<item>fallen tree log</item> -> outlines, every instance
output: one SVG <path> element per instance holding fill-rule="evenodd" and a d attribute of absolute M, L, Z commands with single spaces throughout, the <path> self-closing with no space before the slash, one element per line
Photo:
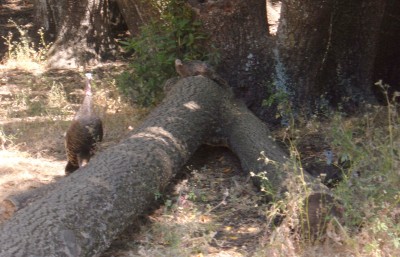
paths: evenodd
<path fill-rule="evenodd" d="M 108 247 L 117 234 L 125 228 L 135 216 L 142 214 L 153 201 L 156 193 L 160 192 L 206 138 L 211 135 L 217 123 L 219 105 L 223 90 L 209 79 L 201 77 L 182 79 L 171 90 L 169 95 L 132 134 L 130 137 L 115 147 L 110 148 L 94 157 L 88 165 L 67 177 L 57 182 L 57 187 L 49 192 L 45 196 L 19 211 L 0 227 L 0 256 L 96 256 Z"/>
<path fill-rule="evenodd" d="M 202 76 L 183 78 L 172 86 L 165 99 L 125 141 L 96 155 L 89 164 L 71 175 L 60 180 L 49 190 L 44 190 L 44 196 L 18 211 L 0 227 L 0 256 L 97 256 L 108 247 L 113 239 L 137 216 L 144 213 L 154 201 L 155 194 L 162 191 L 173 177 L 200 145 L 212 138 L 224 139 L 230 148 L 238 155 L 244 169 L 256 173 L 267 171 L 274 191 L 278 193 L 285 190 L 285 183 L 293 174 L 267 162 L 257 161 L 261 151 L 265 152 L 269 159 L 282 165 L 288 161 L 285 154 L 271 138 L 267 127 L 259 120 L 242 104 L 234 99 L 231 93 L 211 80 Z M 328 189 L 306 174 L 306 180 L 310 188 L 309 199 L 317 199 L 311 202 L 319 214 L 321 199 L 332 199 Z"/>
<path fill-rule="evenodd" d="M 301 226 L 298 231 L 306 238 L 312 240 L 316 239 L 324 233 L 329 216 L 342 217 L 342 207 L 327 187 L 313 177 L 306 171 L 299 167 L 295 160 L 291 160 L 286 152 L 283 151 L 275 141 L 267 127 L 251 112 L 247 108 L 244 103 L 233 98 L 231 98 L 222 105 L 222 130 L 223 137 L 227 139 L 227 145 L 240 159 L 242 168 L 248 172 L 254 173 L 253 181 L 259 186 L 263 186 L 263 188 L 270 197 L 271 200 L 277 200 L 285 198 L 285 193 L 291 190 L 297 191 L 288 193 L 297 194 L 298 201 L 303 203 Z M 296 188 L 287 188 L 294 184 L 297 184 Z"/>

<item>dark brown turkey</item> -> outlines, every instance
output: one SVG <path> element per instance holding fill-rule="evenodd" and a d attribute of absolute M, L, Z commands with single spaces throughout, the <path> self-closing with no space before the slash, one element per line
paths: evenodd
<path fill-rule="evenodd" d="M 103 131 L 102 120 L 94 113 L 92 100 L 91 83 L 92 75 L 87 72 L 86 77 L 85 97 L 82 104 L 75 116 L 66 133 L 66 137 L 65 144 L 68 162 L 65 168 L 66 175 L 70 174 L 81 167 L 84 162 L 88 162 L 95 152 L 97 144 L 102 141 L 103 135 Z"/>

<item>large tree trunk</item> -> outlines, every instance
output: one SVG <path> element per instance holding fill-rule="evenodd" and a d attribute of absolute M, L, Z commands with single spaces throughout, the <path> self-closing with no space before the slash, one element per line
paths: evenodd
<path fill-rule="evenodd" d="M 276 46 L 274 50 L 274 55 L 276 72 L 275 77 L 277 87 L 288 92 L 295 104 L 296 109 L 303 109 L 309 113 L 324 105 L 325 100 L 334 105 L 340 102 L 353 108 L 363 101 L 373 99 L 372 87 L 374 62 L 377 51 L 377 43 L 385 5 L 385 0 L 351 1 L 344 0 L 312 1 L 294 1 L 282 1 L 282 6 L 280 23 L 278 28 Z"/>
<path fill-rule="evenodd" d="M 82 1 L 68 0 L 57 1 L 51 0 L 35 0 L 36 23 L 47 29 L 47 32 L 55 41 L 49 52 L 48 65 L 52 68 L 75 68 L 96 63 L 101 60 L 107 59 L 115 55 L 116 47 L 115 37 L 123 26 L 123 20 L 115 0 L 86 0 Z"/>
<path fill-rule="evenodd" d="M 265 108 L 262 108 L 262 101 L 267 98 L 267 83 L 270 79 L 271 69 L 273 67 L 269 57 L 272 44 L 269 34 L 266 19 L 266 0 L 249 0 L 245 1 L 237 0 L 223 0 L 221 1 L 187 1 L 196 14 L 198 19 L 203 23 L 205 32 L 210 36 L 209 46 L 211 51 L 216 48 L 220 56 L 220 61 L 216 68 L 217 72 L 224 78 L 233 89 L 236 96 L 244 100 L 247 106 L 261 118 L 266 120 L 272 117 L 265 114 Z"/>
<path fill-rule="evenodd" d="M 400 84 L 397 69 L 398 52 L 394 46 L 399 41 L 396 33 L 398 29 L 396 18 L 398 16 L 396 0 L 386 0 L 348 1 L 344 0 L 310 1 L 291 0 L 289 1 L 267 0 L 269 12 L 266 18 L 266 0 L 256 0 L 242 1 L 238 0 L 202 1 L 188 0 L 186 4 L 195 11 L 197 19 L 203 22 L 204 29 L 210 36 L 209 46 L 218 49 L 221 58 L 217 70 L 233 89 L 236 95 L 245 101 L 247 106 L 260 118 L 270 121 L 271 117 L 262 106 L 262 101 L 268 98 L 268 86 L 283 91 L 293 101 L 295 109 L 302 109 L 310 113 L 318 109 L 341 103 L 350 110 L 355 109 L 363 101 L 373 101 L 373 85 L 376 80 L 381 78 L 393 85 Z M 37 23 L 48 29 L 49 33 L 55 36 L 56 41 L 50 52 L 50 59 L 49 63 L 51 67 L 76 67 L 111 56 L 115 46 L 113 33 L 117 31 L 118 26 L 126 22 L 131 34 L 137 34 L 140 26 L 159 18 L 159 8 L 155 5 L 156 1 L 132 0 L 86 0 L 82 1 L 66 0 L 59 1 L 49 0 L 35 0 Z M 279 25 L 274 24 L 280 14 Z"/>
<path fill-rule="evenodd" d="M 377 55 L 375 60 L 374 75 L 374 81 L 383 80 L 384 83 L 390 85 L 390 94 L 394 91 L 400 91 L 400 47 L 399 49 L 400 41 L 400 1 L 396 0 L 387 0 L 384 17 L 382 22 L 382 26 L 380 31 L 378 44 L 379 46 Z M 376 87 L 375 91 L 379 97 L 379 100 L 385 101 L 385 99 L 380 88 Z"/>
<path fill-rule="evenodd" d="M 57 32 L 59 31 L 61 27 L 62 18 L 65 14 L 67 10 L 62 7 L 65 1 L 49 0 L 34 0 L 34 7 L 35 24 L 38 28 L 42 27 L 46 31 L 46 35 L 50 38 L 47 39 L 53 41 L 56 37 Z"/>
<path fill-rule="evenodd" d="M 155 1 L 143 0 L 116 0 L 130 32 L 134 36 L 139 34 L 142 26 L 150 23 L 151 21 L 159 19 L 160 11 L 157 7 Z"/>
<path fill-rule="evenodd" d="M 238 155 L 245 170 L 257 173 L 266 171 L 271 184 L 271 188 L 277 195 L 286 189 L 286 183 L 294 175 L 292 170 L 281 168 L 287 160 L 285 153 L 271 140 L 269 131 L 262 122 L 258 119 L 240 102 L 236 101 L 228 91 L 207 78 L 199 76 L 181 79 L 174 85 L 161 105 L 153 111 L 145 121 L 125 141 L 95 156 L 88 165 L 60 181 L 40 199 L 20 210 L 0 227 L 0 256 L 96 256 L 108 247 L 113 239 L 137 216 L 144 213 L 154 201 L 154 194 L 163 190 L 171 179 L 200 145 L 215 136 L 225 138 L 228 145 Z M 305 180 L 309 185 L 309 193 L 303 197 L 309 206 L 309 217 L 315 218 L 311 226 L 317 226 L 327 212 L 321 212 L 321 205 L 334 202 L 328 189 L 305 174 Z M 257 160 L 262 150 L 272 162 L 261 162 Z"/>

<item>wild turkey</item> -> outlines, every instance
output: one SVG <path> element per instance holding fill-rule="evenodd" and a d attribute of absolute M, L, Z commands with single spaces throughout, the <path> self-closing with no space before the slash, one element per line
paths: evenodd
<path fill-rule="evenodd" d="M 87 163 L 93 155 L 96 149 L 96 145 L 103 139 L 103 131 L 102 120 L 95 114 L 93 110 L 91 86 L 92 75 L 87 72 L 86 77 L 85 97 L 82 104 L 75 116 L 66 133 L 66 137 L 65 144 L 68 162 L 65 168 L 66 175 L 68 175 L 81 167 L 84 161 Z"/>

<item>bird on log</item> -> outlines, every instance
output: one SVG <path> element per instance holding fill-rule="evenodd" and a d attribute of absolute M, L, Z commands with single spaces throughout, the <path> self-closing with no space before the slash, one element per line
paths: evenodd
<path fill-rule="evenodd" d="M 95 153 L 98 143 L 102 141 L 103 137 L 103 126 L 102 121 L 98 115 L 94 112 L 93 108 L 91 84 L 92 77 L 92 73 L 85 73 L 86 79 L 85 96 L 81 105 L 66 133 L 65 144 L 66 152 L 68 161 L 65 170 L 66 175 L 68 175 L 80 168 L 84 163 L 88 163 L 90 159 Z"/>

